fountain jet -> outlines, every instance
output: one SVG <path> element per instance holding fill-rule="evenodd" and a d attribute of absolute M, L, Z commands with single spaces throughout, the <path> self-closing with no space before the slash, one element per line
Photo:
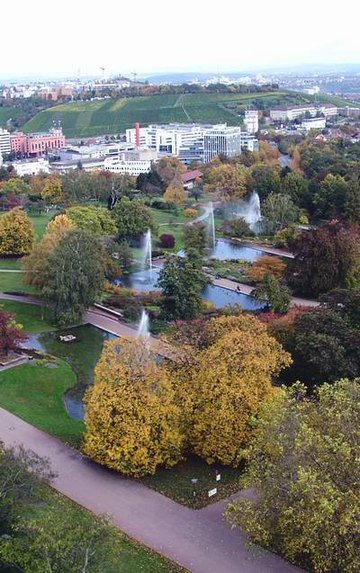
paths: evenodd
<path fill-rule="evenodd" d="M 149 315 L 143 308 L 140 321 L 138 326 L 137 333 L 137 337 L 149 338 L 150 337 L 149 324 Z"/>
<path fill-rule="evenodd" d="M 141 264 L 141 271 L 145 277 L 145 270 L 148 266 L 148 279 L 151 283 L 152 273 L 152 242 L 151 229 L 148 229 L 145 235 L 144 241 L 143 254 Z"/>

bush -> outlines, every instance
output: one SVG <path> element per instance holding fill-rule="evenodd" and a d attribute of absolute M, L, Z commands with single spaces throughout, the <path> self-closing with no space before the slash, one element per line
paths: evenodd
<path fill-rule="evenodd" d="M 240 238 L 246 236 L 254 236 L 253 232 L 250 228 L 247 222 L 242 218 L 237 218 L 237 219 L 226 221 L 222 224 L 222 231 L 226 234 L 235 237 Z"/>
<path fill-rule="evenodd" d="M 194 218 L 196 217 L 198 213 L 197 209 L 192 208 L 188 208 L 184 210 L 184 216 L 188 218 Z"/>
<path fill-rule="evenodd" d="M 280 230 L 276 233 L 274 238 L 275 242 L 275 246 L 279 248 L 286 248 L 291 247 L 292 242 L 294 241 L 296 237 L 299 233 L 295 226 L 289 226 L 291 227 L 286 227 Z"/>
<path fill-rule="evenodd" d="M 175 244 L 175 237 L 171 234 L 163 234 L 159 237 L 160 245 L 163 248 L 174 248 Z"/>

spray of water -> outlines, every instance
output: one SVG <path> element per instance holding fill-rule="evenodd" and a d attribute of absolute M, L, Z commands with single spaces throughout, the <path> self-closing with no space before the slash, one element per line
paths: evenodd
<path fill-rule="evenodd" d="M 150 283 L 152 276 L 152 240 L 151 231 L 149 228 L 145 235 L 144 240 L 144 244 L 141 263 L 141 268 L 142 274 L 145 278 L 145 270 L 148 266 L 148 279 Z"/>
<path fill-rule="evenodd" d="M 137 332 L 137 336 L 139 337 L 148 338 L 150 337 L 149 324 L 149 316 L 145 310 L 143 308 L 141 318 L 138 327 Z"/>

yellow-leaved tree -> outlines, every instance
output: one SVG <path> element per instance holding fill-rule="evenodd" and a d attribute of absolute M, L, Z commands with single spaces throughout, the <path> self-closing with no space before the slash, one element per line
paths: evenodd
<path fill-rule="evenodd" d="M 173 399 L 174 393 L 167 369 L 160 364 L 156 363 L 154 354 L 149 350 L 142 340 L 132 340 L 124 338 L 106 342 L 100 359 L 96 367 L 94 384 L 88 391 L 86 398 L 86 430 L 83 446 L 83 452 L 97 462 L 119 471 L 126 475 L 137 477 L 155 473 L 156 468 L 160 465 L 173 466 L 181 459 L 183 440 L 179 427 L 180 412 Z"/>
<path fill-rule="evenodd" d="M 28 215 L 21 208 L 14 208 L 4 214 L 0 217 L 0 255 L 19 256 L 30 253 L 35 238 L 34 227 Z"/>
<path fill-rule="evenodd" d="M 182 182 L 175 179 L 169 184 L 163 196 L 164 201 L 171 204 L 178 205 L 183 204 L 186 200 L 186 194 L 183 189 Z"/>
<path fill-rule="evenodd" d="M 205 349 L 189 351 L 191 358 L 173 367 L 178 381 L 177 386 L 178 403 L 182 406 L 184 413 L 183 423 L 188 433 L 188 438 L 191 449 L 209 463 L 219 462 L 236 468 L 244 457 L 244 448 L 248 446 L 253 433 L 253 420 L 263 402 L 271 400 L 276 390 L 272 387 L 271 378 L 278 374 L 280 370 L 291 363 L 290 355 L 284 351 L 280 344 L 266 332 L 266 328 L 257 318 L 247 315 L 213 318 L 204 328 Z"/>
<path fill-rule="evenodd" d="M 65 236 L 67 232 L 75 227 L 74 225 L 66 215 L 62 214 L 56 216 L 53 220 L 48 223 L 46 230 L 41 240 L 34 244 L 30 254 L 22 259 L 22 268 L 26 271 L 23 278 L 25 283 L 41 288 L 44 286 L 44 274 L 48 259 L 61 239 Z"/>

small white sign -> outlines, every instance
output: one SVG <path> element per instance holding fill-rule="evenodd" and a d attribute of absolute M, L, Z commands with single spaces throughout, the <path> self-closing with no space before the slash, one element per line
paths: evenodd
<path fill-rule="evenodd" d="M 219 473 L 217 474 L 216 475 L 216 481 L 220 481 L 221 479 L 221 474 Z"/>
<path fill-rule="evenodd" d="M 217 488 L 214 488 L 208 491 L 208 497 L 212 497 L 212 496 L 216 495 L 217 491 Z"/>

